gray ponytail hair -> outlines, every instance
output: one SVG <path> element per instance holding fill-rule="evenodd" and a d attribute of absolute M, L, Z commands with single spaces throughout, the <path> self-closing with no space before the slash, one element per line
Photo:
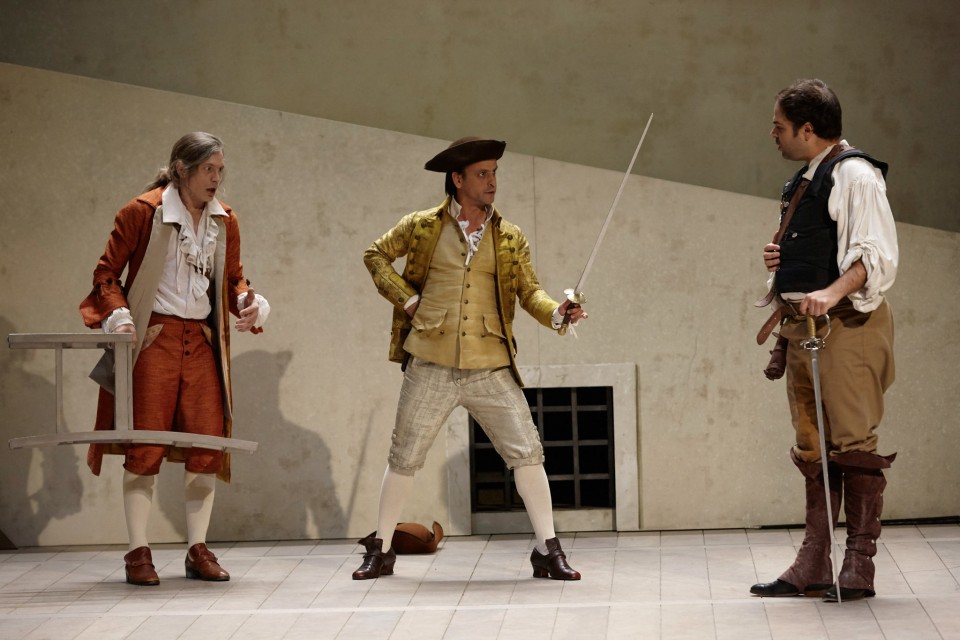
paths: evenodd
<path fill-rule="evenodd" d="M 187 177 L 196 171 L 198 166 L 215 153 L 223 151 L 223 142 L 214 135 L 203 132 L 192 132 L 181 137 L 173 147 L 168 165 L 160 168 L 154 180 L 146 186 L 146 192 L 159 187 L 164 187 L 171 183 L 178 187 L 181 179 Z"/>

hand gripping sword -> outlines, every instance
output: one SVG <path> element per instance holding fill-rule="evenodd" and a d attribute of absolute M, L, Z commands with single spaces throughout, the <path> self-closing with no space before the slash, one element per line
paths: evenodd
<path fill-rule="evenodd" d="M 564 293 L 571 304 L 568 308 L 568 312 L 565 316 L 559 330 L 560 335 L 564 335 L 569 325 L 569 308 L 575 305 L 583 304 L 586 300 L 583 288 L 613 215 L 639 153 L 653 118 L 653 113 L 651 113 L 632 158 L 621 182 L 612 205 L 601 228 L 600 232 L 585 266 L 575 287 L 571 289 L 565 289 Z"/>
<path fill-rule="evenodd" d="M 838 561 L 844 552 L 836 553 L 839 547 L 834 535 L 833 510 L 828 470 L 828 452 L 825 439 L 819 364 L 819 351 L 824 347 L 826 338 L 830 331 L 830 315 L 824 314 L 827 325 L 827 333 L 822 339 L 816 336 L 816 318 L 811 315 L 806 315 L 806 321 L 809 337 L 799 344 L 802 348 L 809 351 L 811 355 L 813 385 L 816 407 L 817 423 L 826 505 L 828 533 L 831 549 L 833 580 L 837 588 L 837 603 L 841 603 L 840 587 L 838 583 Z"/>

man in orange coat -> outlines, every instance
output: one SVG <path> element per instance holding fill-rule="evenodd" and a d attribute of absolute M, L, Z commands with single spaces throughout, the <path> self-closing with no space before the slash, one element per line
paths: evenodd
<path fill-rule="evenodd" d="M 135 429 L 173 431 L 230 437 L 232 418 L 229 367 L 229 312 L 237 316 L 236 330 L 258 333 L 270 310 L 266 300 L 248 287 L 240 260 L 240 238 L 236 214 L 215 197 L 224 174 L 223 144 L 209 133 L 197 132 L 184 135 L 173 147 L 169 163 L 143 193 L 118 211 L 110 238 L 94 272 L 93 289 L 79 307 L 87 327 L 134 334 L 133 417 Z M 205 544 L 217 476 L 229 481 L 229 458 L 221 451 L 136 443 L 120 445 L 91 445 L 87 463 L 98 476 L 104 452 L 125 455 L 123 492 L 130 551 L 125 557 L 126 581 L 138 585 L 158 585 L 145 528 L 152 504 L 155 479 L 164 457 L 185 463 L 185 492 L 188 545 L 185 567 L 187 578 L 218 581 L 230 579 Z M 113 397 L 101 388 L 96 429 L 110 429 L 113 425 Z"/>

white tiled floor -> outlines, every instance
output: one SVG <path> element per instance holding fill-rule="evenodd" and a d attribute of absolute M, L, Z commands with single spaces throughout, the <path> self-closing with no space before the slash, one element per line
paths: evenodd
<path fill-rule="evenodd" d="M 123 582 L 122 547 L 47 548 L 0 552 L 0 639 L 246 639 L 487 639 L 593 638 L 736 639 L 960 639 L 960 525 L 885 527 L 877 559 L 877 598 L 838 605 L 802 598 L 760 600 L 747 593 L 751 583 L 775 578 L 791 562 L 803 532 L 796 530 L 745 530 L 574 534 L 560 536 L 571 564 L 585 575 L 581 582 L 566 582 L 532 579 L 528 558 L 533 542 L 529 536 L 479 536 L 446 538 L 435 555 L 399 557 L 396 575 L 371 581 L 353 581 L 349 575 L 359 565 L 361 550 L 353 540 L 210 544 L 232 576 L 228 583 L 204 583 L 183 578 L 183 546 L 159 545 L 153 551 L 161 581 L 160 587 L 133 587 Z"/>

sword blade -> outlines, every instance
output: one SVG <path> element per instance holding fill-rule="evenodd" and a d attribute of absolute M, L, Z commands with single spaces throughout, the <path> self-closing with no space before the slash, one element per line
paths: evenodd
<path fill-rule="evenodd" d="M 824 486 L 827 521 L 831 550 L 833 582 L 837 590 L 837 598 L 838 606 L 842 601 L 838 580 L 838 562 L 843 553 L 835 539 L 828 465 L 828 451 L 826 445 L 824 429 L 824 419 L 822 403 L 822 394 L 820 380 L 819 351 L 822 345 L 822 341 L 816 337 L 815 319 L 811 316 L 807 316 L 807 321 L 810 332 L 810 346 L 807 347 L 811 355 L 812 375 L 816 408 L 818 434 Z M 839 553 L 835 552 L 839 549 Z"/>
<path fill-rule="evenodd" d="M 640 139 L 626 171 L 622 179 L 614 200 L 608 212 L 597 239 L 592 249 L 591 253 L 576 285 L 573 291 L 575 296 L 582 293 L 583 288 L 611 220 L 625 187 L 641 148 L 653 118 L 653 112 L 649 117 Z"/>

